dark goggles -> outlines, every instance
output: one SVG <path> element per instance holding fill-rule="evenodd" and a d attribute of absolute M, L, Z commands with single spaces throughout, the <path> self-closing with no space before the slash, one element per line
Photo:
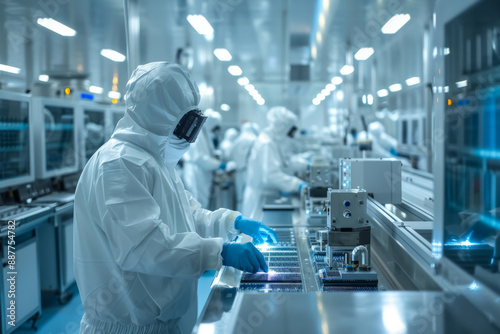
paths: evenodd
<path fill-rule="evenodd" d="M 287 134 L 290 138 L 294 138 L 295 132 L 297 131 L 297 127 L 295 126 L 293 126 Z"/>
<path fill-rule="evenodd" d="M 181 119 L 177 125 L 173 133 L 176 136 L 180 139 L 184 139 L 190 143 L 194 143 L 203 125 L 207 119 L 207 116 L 204 116 L 200 109 L 195 109 L 186 113 Z"/>

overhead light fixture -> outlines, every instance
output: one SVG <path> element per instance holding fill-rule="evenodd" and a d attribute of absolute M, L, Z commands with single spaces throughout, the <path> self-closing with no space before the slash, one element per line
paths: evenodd
<path fill-rule="evenodd" d="M 244 88 L 249 92 L 254 91 L 252 90 L 256 90 L 255 89 L 254 85 L 250 84 L 246 84 Z"/>
<path fill-rule="evenodd" d="M 264 105 L 265 104 L 265 100 L 262 98 L 258 100 L 257 103 L 259 105 Z"/>
<path fill-rule="evenodd" d="M 337 87 L 333 84 L 327 84 L 326 87 L 326 89 L 330 91 L 330 92 L 335 90 L 336 88 Z"/>
<path fill-rule="evenodd" d="M 228 67 L 228 69 L 229 73 L 234 76 L 238 76 L 242 74 L 242 71 L 240 67 L 236 65 L 232 65 Z"/>
<path fill-rule="evenodd" d="M 411 17 L 410 14 L 396 14 L 398 15 L 394 15 L 382 28 L 381 31 L 385 34 L 394 34 L 402 28 L 406 23 L 410 21 Z"/>
<path fill-rule="evenodd" d="M 343 80 L 343 78 L 339 76 L 335 76 L 337 77 L 333 77 L 331 81 L 331 83 L 335 85 L 339 85 L 342 84 Z"/>
<path fill-rule="evenodd" d="M 320 94 L 317 95 L 317 99 L 319 99 L 321 101 L 325 100 L 325 96 L 320 93 Z"/>
<path fill-rule="evenodd" d="M 319 99 L 315 98 L 312 100 L 312 103 L 315 105 L 319 105 L 321 102 Z"/>
<path fill-rule="evenodd" d="M 220 107 L 221 110 L 226 112 L 229 111 L 231 110 L 229 109 L 231 109 L 229 105 L 224 103 L 224 105 L 223 103 Z"/>
<path fill-rule="evenodd" d="M 370 47 L 366 48 L 362 48 L 354 55 L 355 59 L 359 61 L 363 61 L 369 59 L 374 53 L 374 49 Z"/>
<path fill-rule="evenodd" d="M 246 77 L 242 77 L 237 80 L 237 81 L 239 85 L 244 86 L 249 84 L 249 79 Z"/>
<path fill-rule="evenodd" d="M 204 36 L 209 39 L 214 36 L 213 35 L 214 31 L 212 27 L 206 18 L 202 15 L 188 15 L 187 18 L 188 21 L 191 25 L 198 33 L 199 34 Z"/>
<path fill-rule="evenodd" d="M 228 50 L 223 48 L 219 48 L 214 50 L 214 55 L 221 61 L 228 61 L 232 60 L 232 57 Z"/>
<path fill-rule="evenodd" d="M 49 80 L 49 75 L 41 74 L 43 75 L 39 75 L 38 80 L 44 82 L 48 82 Z"/>
<path fill-rule="evenodd" d="M 68 37 L 75 36 L 77 32 L 73 29 L 51 18 L 38 18 L 37 21 L 38 24 L 62 36 Z"/>
<path fill-rule="evenodd" d="M 124 62 L 126 58 L 124 55 L 114 50 L 110 49 L 102 49 L 100 54 L 105 57 L 113 61 L 118 62 Z"/>
<path fill-rule="evenodd" d="M 331 93 L 331 91 L 325 88 L 325 90 L 324 88 L 321 92 L 321 94 L 325 96 L 329 96 Z"/>
<path fill-rule="evenodd" d="M 381 89 L 383 90 L 379 90 L 377 93 L 378 96 L 381 97 L 385 97 L 389 95 L 389 93 L 387 89 Z"/>
<path fill-rule="evenodd" d="M 89 88 L 89 92 L 96 94 L 102 94 L 103 90 L 103 88 L 102 87 L 94 86 L 90 86 Z"/>
<path fill-rule="evenodd" d="M 389 85 L 389 90 L 392 92 L 397 92 L 402 90 L 402 85 L 398 83 L 399 84 L 394 84 L 390 86 Z"/>
<path fill-rule="evenodd" d="M 406 84 L 409 86 L 413 86 L 419 84 L 420 82 L 420 78 L 418 77 L 414 77 L 410 78 L 406 80 Z"/>
<path fill-rule="evenodd" d="M 19 74 L 20 72 L 20 68 L 15 67 L 2 64 L 0 64 L 0 71 L 6 72 L 14 74 Z"/>
<path fill-rule="evenodd" d="M 444 88 L 444 92 L 447 93 L 449 93 L 449 86 L 445 86 Z"/>
<path fill-rule="evenodd" d="M 120 99 L 121 95 L 121 93 L 116 91 L 109 91 L 108 93 L 108 97 L 112 99 L 118 99 L 116 100 Z"/>
<path fill-rule="evenodd" d="M 364 95 L 362 97 L 362 102 L 363 104 L 367 104 L 367 97 L 368 96 Z"/>
<path fill-rule="evenodd" d="M 354 67 L 349 65 L 345 65 L 340 71 L 341 74 L 345 76 L 349 75 L 354 72 Z"/>
<path fill-rule="evenodd" d="M 256 97 L 260 96 L 259 92 L 255 89 L 251 91 L 249 91 L 249 94 L 254 97 Z"/>
<path fill-rule="evenodd" d="M 374 101 L 374 96 L 372 94 L 368 94 L 367 97 L 368 106 L 369 105 L 373 105 Z"/>
<path fill-rule="evenodd" d="M 457 88 L 463 88 L 467 87 L 468 83 L 468 81 L 466 80 L 462 81 L 460 81 L 456 83 Z"/>

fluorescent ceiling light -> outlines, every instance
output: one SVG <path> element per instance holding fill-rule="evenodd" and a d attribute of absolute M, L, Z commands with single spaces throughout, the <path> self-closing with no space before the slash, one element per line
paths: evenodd
<path fill-rule="evenodd" d="M 249 84 L 249 79 L 246 77 L 242 77 L 237 80 L 237 81 L 239 85 L 244 86 Z"/>
<path fill-rule="evenodd" d="M 102 87 L 94 86 L 90 86 L 89 88 L 89 92 L 96 94 L 102 94 L 103 90 L 103 88 Z"/>
<path fill-rule="evenodd" d="M 214 55 L 221 61 L 229 61 L 233 58 L 232 57 L 228 50 L 223 48 L 219 48 L 214 50 Z"/>
<path fill-rule="evenodd" d="M 326 87 L 326 89 L 330 91 L 330 92 L 335 90 L 336 88 L 337 87 L 333 84 L 327 84 Z"/>
<path fill-rule="evenodd" d="M 325 96 L 329 96 L 331 92 L 331 91 L 325 88 L 325 90 L 324 88 L 321 92 L 321 94 Z"/>
<path fill-rule="evenodd" d="M 41 74 L 43 75 L 39 75 L 38 80 L 44 82 L 48 82 L 49 80 L 49 75 Z"/>
<path fill-rule="evenodd" d="M 231 65 L 233 66 L 229 66 L 228 69 L 229 73 L 234 76 L 238 76 L 242 74 L 242 71 L 240 67 L 236 65 Z"/>
<path fill-rule="evenodd" d="M 420 82 L 420 78 L 418 77 L 414 77 L 410 78 L 406 80 L 406 84 L 409 86 L 413 86 L 419 84 Z"/>
<path fill-rule="evenodd" d="M 259 92 L 255 89 L 250 91 L 249 90 L 249 94 L 254 97 L 259 96 L 260 96 Z"/>
<path fill-rule="evenodd" d="M 256 90 L 255 89 L 254 85 L 250 84 L 246 84 L 244 88 L 249 92 L 254 91 L 252 90 Z"/>
<path fill-rule="evenodd" d="M 354 55 L 355 59 L 359 61 L 363 61 L 368 59 L 373 55 L 374 51 L 374 49 L 370 47 L 366 48 L 362 48 Z"/>
<path fill-rule="evenodd" d="M 318 94 L 317 99 L 319 99 L 321 101 L 325 100 L 325 96 L 321 94 Z"/>
<path fill-rule="evenodd" d="M 342 84 L 343 80 L 342 77 L 338 76 L 334 77 L 333 77 L 331 81 L 331 83 L 335 85 L 339 85 Z"/>
<path fill-rule="evenodd" d="M 392 92 L 397 92 L 402 90 L 402 85 L 398 83 L 399 84 L 394 84 L 390 86 L 389 85 L 389 90 Z"/>
<path fill-rule="evenodd" d="M 394 34 L 398 31 L 409 21 L 410 21 L 411 17 L 409 14 L 398 14 L 394 16 L 393 16 L 381 29 L 384 34 Z"/>
<path fill-rule="evenodd" d="M 349 75 L 354 72 L 354 67 L 349 65 L 345 65 L 340 71 L 341 74 L 345 76 Z"/>
<path fill-rule="evenodd" d="M 112 99 L 120 99 L 121 95 L 121 93 L 116 91 L 112 91 L 108 92 L 108 97 Z"/>
<path fill-rule="evenodd" d="M 466 80 L 458 82 L 456 84 L 458 88 L 463 88 L 467 87 L 468 83 L 468 81 Z"/>
<path fill-rule="evenodd" d="M 380 90 L 377 93 L 378 96 L 381 97 L 385 97 L 389 95 L 389 94 L 388 90 L 384 89 Z"/>
<path fill-rule="evenodd" d="M 230 111 L 231 108 L 230 107 L 228 104 L 222 104 L 220 107 L 222 111 Z"/>
<path fill-rule="evenodd" d="M 206 18 L 202 15 L 188 15 L 187 18 L 188 21 L 199 34 L 207 37 L 213 36 L 214 31 L 212 27 Z"/>
<path fill-rule="evenodd" d="M 18 74 L 20 73 L 20 69 L 16 67 L 0 64 L 0 71 L 8 72 L 9 73 Z"/>
<path fill-rule="evenodd" d="M 261 99 L 257 101 L 257 104 L 260 105 L 264 105 L 265 104 L 265 100 L 263 99 Z"/>
<path fill-rule="evenodd" d="M 312 103 L 315 105 L 319 105 L 321 101 L 318 99 L 316 98 L 312 100 Z"/>
<path fill-rule="evenodd" d="M 100 54 L 105 57 L 113 61 L 117 62 L 121 62 L 125 61 L 126 57 L 122 54 L 114 50 L 110 49 L 102 49 Z"/>
<path fill-rule="evenodd" d="M 374 102 L 374 98 L 372 94 L 368 94 L 367 97 L 368 106 L 369 105 L 373 105 Z"/>
<path fill-rule="evenodd" d="M 77 32 L 73 29 L 51 18 L 38 18 L 37 23 L 42 26 L 54 32 L 66 37 L 75 36 Z"/>

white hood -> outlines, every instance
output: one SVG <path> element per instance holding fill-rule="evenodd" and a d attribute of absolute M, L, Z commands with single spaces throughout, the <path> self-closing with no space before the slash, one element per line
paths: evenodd
<path fill-rule="evenodd" d="M 125 97 L 127 109 L 125 115 L 118 124 L 112 137 L 121 140 L 137 145 L 151 154 L 160 158 L 168 165 L 175 165 L 189 147 L 189 143 L 174 136 L 173 131 L 184 114 L 198 106 L 200 99 L 198 87 L 187 71 L 179 65 L 165 62 L 157 62 L 140 66 L 134 71 L 126 87 L 127 91 Z"/>

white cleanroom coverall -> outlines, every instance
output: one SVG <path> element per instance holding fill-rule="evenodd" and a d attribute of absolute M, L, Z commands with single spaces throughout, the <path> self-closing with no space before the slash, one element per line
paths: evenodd
<path fill-rule="evenodd" d="M 202 209 L 199 203 L 185 189 L 175 170 L 175 165 L 189 147 L 188 142 L 173 135 L 174 129 L 184 114 L 196 108 L 199 102 L 198 88 L 187 72 L 178 65 L 160 62 L 140 66 L 134 71 L 127 85 L 126 99 L 127 111 L 119 122 L 110 140 L 97 151 L 85 167 L 78 184 L 75 197 L 74 226 L 74 269 L 84 311 L 80 333 L 88 334 L 107 333 L 183 333 L 191 331 L 196 319 L 197 281 L 204 271 L 221 268 L 223 241 L 235 237 L 234 221 L 239 212 L 222 209 L 213 212 Z"/>
<path fill-rule="evenodd" d="M 290 111 L 283 107 L 274 107 L 269 110 L 267 117 L 269 125 L 259 136 L 252 149 L 248 163 L 247 180 L 244 193 L 242 210 L 245 216 L 255 219 L 261 219 L 263 200 L 265 196 L 273 195 L 277 195 L 281 192 L 298 192 L 300 185 L 304 183 L 301 179 L 287 173 L 288 167 L 287 153 L 291 152 L 289 148 L 284 146 L 291 141 L 285 140 L 289 132 L 297 124 L 297 117 Z"/>
<path fill-rule="evenodd" d="M 184 157 L 184 167 L 183 180 L 187 190 L 191 192 L 196 199 L 200 202 L 203 208 L 208 208 L 212 192 L 213 172 L 222 167 L 222 161 L 216 156 L 216 152 L 213 143 L 212 130 L 220 126 L 221 122 L 221 118 L 220 113 L 213 111 L 205 114 L 208 118 L 196 142 L 192 144 L 190 149 Z"/>

